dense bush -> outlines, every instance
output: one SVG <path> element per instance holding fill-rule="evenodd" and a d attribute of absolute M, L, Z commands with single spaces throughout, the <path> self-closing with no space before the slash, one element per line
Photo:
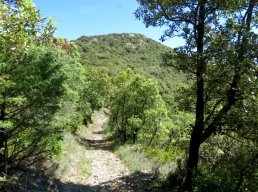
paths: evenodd
<path fill-rule="evenodd" d="M 58 39 L 53 39 L 52 35 L 55 28 L 51 21 L 45 22 L 40 15 L 31 1 L 13 1 L 15 2 L 4 1 L 0 3 L 0 24 L 0 47 L 1 51 L 0 56 L 0 126 L 1 130 L 0 141 L 0 165 L 1 173 L 7 173 L 8 169 L 17 167 L 30 165 L 39 160 L 60 152 L 60 144 L 59 142 L 62 138 L 62 134 L 67 127 L 81 125 L 81 112 L 79 108 L 79 103 L 81 99 L 80 93 L 83 88 L 84 74 L 78 56 L 75 45 L 65 40 Z"/>
<path fill-rule="evenodd" d="M 167 112 L 165 106 L 165 104 L 160 95 L 157 83 L 155 81 L 148 79 L 143 76 L 134 74 L 133 70 L 128 70 L 119 74 L 113 81 L 114 89 L 111 97 L 110 112 L 111 113 L 110 117 L 109 126 L 114 130 L 116 135 L 124 142 L 128 141 L 132 141 L 134 143 L 137 141 L 150 145 L 154 142 L 154 138 L 162 133 L 162 123 L 167 117 Z"/>

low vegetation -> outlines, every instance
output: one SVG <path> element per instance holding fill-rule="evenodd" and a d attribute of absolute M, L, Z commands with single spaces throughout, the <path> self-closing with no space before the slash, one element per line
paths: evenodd
<path fill-rule="evenodd" d="M 58 167 L 55 171 L 55 176 L 58 178 L 65 180 L 69 180 L 71 176 L 74 180 L 85 180 L 90 174 L 90 170 L 88 166 L 89 166 L 91 160 L 87 159 L 86 154 L 86 147 L 81 145 L 76 137 L 70 133 L 66 132 L 64 136 L 62 143 L 62 153 L 55 158 L 55 162 L 53 163 Z M 85 136 L 78 135 L 78 137 L 83 137 Z M 81 128 L 85 130 L 85 127 Z M 65 176 L 67 178 L 62 178 Z"/>

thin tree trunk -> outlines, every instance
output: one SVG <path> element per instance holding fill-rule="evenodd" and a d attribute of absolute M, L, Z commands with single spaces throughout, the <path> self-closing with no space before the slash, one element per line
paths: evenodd
<path fill-rule="evenodd" d="M 135 144 L 137 140 L 137 136 L 139 129 L 140 128 L 136 128 L 134 131 L 133 136 L 133 144 Z"/>
<path fill-rule="evenodd" d="M 157 134 L 158 130 L 160 129 L 160 125 L 159 125 L 157 126 L 156 126 L 151 138 L 148 143 L 148 147 L 150 147 L 154 139 Z"/>
<path fill-rule="evenodd" d="M 1 174 L 2 173 L 8 174 L 7 173 L 7 166 L 8 152 L 7 137 L 6 130 L 4 128 L 0 128 L 0 147 L 3 148 L 3 154 L 0 154 L 0 165 L 4 165 L 0 167 Z M 1 103 L 0 108 L 1 106 L 0 113 L 0 121 L 4 121 L 5 120 L 6 112 L 6 105 L 5 100 L 6 96 L 5 92 L 2 93 L 3 99 L 4 101 Z"/>

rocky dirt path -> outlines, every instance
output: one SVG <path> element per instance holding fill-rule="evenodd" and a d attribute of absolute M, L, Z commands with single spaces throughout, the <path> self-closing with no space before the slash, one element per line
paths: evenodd
<path fill-rule="evenodd" d="M 118 157 L 110 150 L 111 142 L 103 139 L 102 135 L 103 128 L 103 124 L 107 121 L 107 117 L 103 110 L 94 113 L 93 117 L 93 121 L 89 128 L 90 132 L 88 132 L 84 135 L 80 135 L 78 141 L 81 145 L 85 147 L 85 156 L 89 161 L 90 176 L 86 179 L 77 175 L 77 178 L 82 178 L 75 181 L 71 176 L 71 178 L 63 176 L 60 177 L 58 181 L 55 181 L 55 187 L 54 191 L 59 191 L 66 192 L 70 191 L 77 192 L 77 191 L 84 192 L 130 192 L 158 191 L 153 189 L 147 189 L 148 183 L 152 182 L 151 181 L 151 176 L 145 173 L 131 173 L 128 169 Z"/>
<path fill-rule="evenodd" d="M 101 134 L 103 130 L 102 126 L 106 121 L 107 119 L 104 113 L 98 112 L 93 115 L 93 122 L 90 126 L 93 131 L 87 135 L 86 139 L 81 139 L 84 144 L 87 148 L 86 155 L 92 162 L 90 165 L 91 175 L 88 179 L 87 184 L 91 186 L 97 186 L 110 181 L 116 180 L 121 177 L 129 176 L 131 174 L 129 170 L 124 166 L 120 159 L 118 159 L 114 153 L 109 150 L 111 143 L 103 138 Z"/>

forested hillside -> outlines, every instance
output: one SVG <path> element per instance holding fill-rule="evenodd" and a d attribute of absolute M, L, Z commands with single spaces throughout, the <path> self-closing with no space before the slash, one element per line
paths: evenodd
<path fill-rule="evenodd" d="M 77 45 L 79 45 L 81 51 L 81 55 L 84 65 L 91 68 L 99 68 L 103 69 L 111 76 L 115 76 L 120 72 L 129 68 L 133 69 L 137 73 L 141 74 L 149 78 L 155 79 L 159 83 L 161 93 L 167 102 L 172 103 L 174 91 L 176 91 L 179 86 L 185 87 L 189 82 L 186 75 L 171 67 L 166 66 L 163 59 L 165 52 L 175 52 L 170 48 L 165 46 L 155 41 L 140 34 L 125 33 L 123 34 L 114 34 L 94 36 L 89 37 L 83 36 L 75 41 Z"/>
<path fill-rule="evenodd" d="M 142 35 L 138 34 L 116 34 L 102 35 L 89 37 L 83 36 L 75 41 L 80 47 L 82 51 L 82 56 L 84 63 L 90 66 L 101 67 L 105 67 L 109 73 L 114 75 L 128 67 L 134 68 L 136 72 L 140 72 L 149 75 L 158 76 L 160 73 L 160 66 L 158 66 L 162 64 L 162 55 L 167 51 L 173 51 L 172 49 Z M 152 51 L 155 50 L 155 52 Z"/>

